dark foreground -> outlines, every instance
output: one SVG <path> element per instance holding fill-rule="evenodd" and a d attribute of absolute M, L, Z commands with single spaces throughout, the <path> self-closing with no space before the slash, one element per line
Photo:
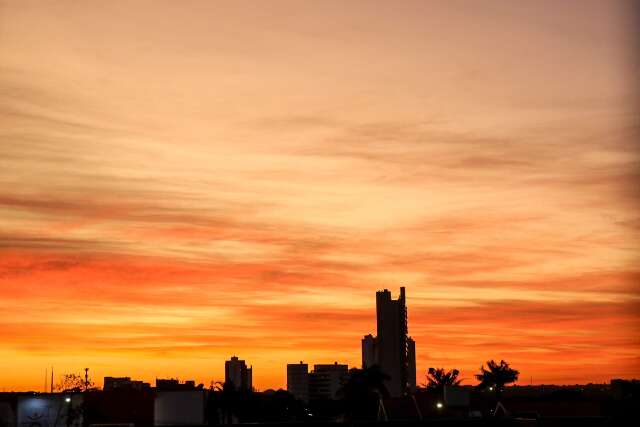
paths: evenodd
<path fill-rule="evenodd" d="M 433 419 L 417 421 L 355 422 L 308 422 L 300 423 L 296 422 L 278 423 L 247 423 L 233 424 L 237 426 L 284 427 L 403 427 L 486 427 L 525 427 L 529 426 L 548 427 L 565 426 L 569 427 L 580 426 L 590 427 L 603 426 L 637 426 L 638 419 L 611 418 L 607 417 L 571 417 L 548 417 L 536 419 L 463 419 L 458 418 L 446 419 Z M 194 426 L 175 425 L 161 427 L 192 427 Z M 94 427 L 103 427 L 97 425 Z"/>

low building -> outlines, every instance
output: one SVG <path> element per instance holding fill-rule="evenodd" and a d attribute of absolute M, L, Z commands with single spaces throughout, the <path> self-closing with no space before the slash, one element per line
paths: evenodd
<path fill-rule="evenodd" d="M 205 424 L 206 396 L 206 390 L 193 389 L 191 390 L 157 391 L 154 403 L 154 426 L 201 426 Z"/>
<path fill-rule="evenodd" d="M 333 364 L 315 364 L 313 370 L 309 375 L 309 398 L 313 400 L 320 399 L 336 399 L 338 392 L 342 386 L 343 382 L 348 378 L 348 365 L 344 364 L 338 364 L 338 361 Z"/>
<path fill-rule="evenodd" d="M 199 384 L 197 387 L 194 380 L 188 380 L 182 383 L 177 379 L 156 379 L 156 391 L 187 391 L 192 390 L 203 389 L 203 385 Z"/>
<path fill-rule="evenodd" d="M 124 389 L 129 390 L 139 390 L 150 389 L 150 384 L 142 381 L 133 380 L 129 377 L 104 377 L 103 390 L 106 391 L 112 391 L 117 389 L 122 390 Z"/>
<path fill-rule="evenodd" d="M 148 388 L 138 390 L 138 389 L 122 387 L 110 390 L 111 391 L 92 391 L 87 393 L 83 393 L 84 401 L 84 409 L 83 413 L 84 425 L 87 426 L 103 424 L 112 424 L 143 426 L 152 426 L 154 422 L 154 410 L 155 390 Z"/>
<path fill-rule="evenodd" d="M 83 403 L 83 395 L 78 393 L 74 394 L 64 393 L 60 393 L 50 394 L 44 394 L 22 395 L 17 398 L 17 427 L 31 427 L 35 426 L 44 427 L 66 426 L 71 427 L 82 427 L 83 423 L 83 415 L 82 411 Z"/>

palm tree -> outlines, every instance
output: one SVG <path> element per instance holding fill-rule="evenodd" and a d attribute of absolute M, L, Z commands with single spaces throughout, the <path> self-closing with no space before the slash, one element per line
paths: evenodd
<path fill-rule="evenodd" d="M 517 381 L 519 373 L 517 370 L 510 368 L 508 363 L 503 360 L 498 363 L 492 360 L 486 362 L 488 369 L 485 369 L 484 364 L 480 369 L 480 373 L 475 375 L 477 379 L 481 382 L 477 387 L 481 389 L 489 388 L 495 391 L 496 400 L 500 402 L 502 389 L 505 385 Z"/>
<path fill-rule="evenodd" d="M 434 368 L 430 367 L 427 373 L 427 383 L 426 385 L 427 389 L 433 390 L 439 393 L 443 393 L 445 386 L 458 386 L 462 381 L 462 379 L 458 379 L 459 370 L 455 369 L 447 371 L 443 368 Z"/>

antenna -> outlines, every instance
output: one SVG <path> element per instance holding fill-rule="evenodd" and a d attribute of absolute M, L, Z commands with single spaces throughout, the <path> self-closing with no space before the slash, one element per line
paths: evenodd
<path fill-rule="evenodd" d="M 50 388 L 50 392 L 53 393 L 54 391 L 54 370 L 52 365 L 51 370 L 51 377 Z"/>
<path fill-rule="evenodd" d="M 48 368 L 45 368 L 45 372 L 44 387 L 44 393 L 48 392 L 47 391 L 47 387 L 48 373 Z"/>

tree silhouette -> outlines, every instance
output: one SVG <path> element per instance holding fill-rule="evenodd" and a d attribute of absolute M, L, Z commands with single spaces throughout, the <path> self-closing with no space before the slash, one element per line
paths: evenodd
<path fill-rule="evenodd" d="M 61 379 L 59 383 L 55 387 L 55 389 L 60 392 L 77 392 L 86 391 L 94 387 L 94 383 L 89 380 L 88 383 L 82 376 L 75 374 L 64 374 Z"/>
<path fill-rule="evenodd" d="M 509 364 L 502 359 L 498 364 L 494 359 L 486 362 L 487 368 L 486 370 L 483 364 L 480 369 L 480 373 L 475 375 L 480 382 L 477 387 L 480 389 L 493 388 L 497 400 L 500 402 L 502 390 L 505 384 L 509 384 L 517 381 L 519 373 L 517 370 L 510 368 Z"/>
<path fill-rule="evenodd" d="M 364 369 L 354 368 L 350 369 L 348 378 L 344 383 L 339 393 L 343 398 L 345 403 L 346 416 L 350 419 L 362 418 L 366 419 L 375 417 L 380 399 L 389 397 L 389 393 L 384 383 L 390 377 L 381 371 L 380 366 L 374 365 Z"/>
<path fill-rule="evenodd" d="M 55 387 L 56 390 L 62 392 L 79 392 L 85 390 L 85 383 L 84 379 L 80 375 L 72 374 L 64 374 L 60 380 L 60 381 Z M 93 385 L 93 383 L 90 384 Z"/>
<path fill-rule="evenodd" d="M 430 367 L 427 373 L 427 389 L 433 390 L 443 394 L 445 386 L 455 386 L 459 385 L 462 381 L 462 379 L 458 379 L 459 371 L 455 369 L 447 371 L 443 368 L 434 368 Z"/>

